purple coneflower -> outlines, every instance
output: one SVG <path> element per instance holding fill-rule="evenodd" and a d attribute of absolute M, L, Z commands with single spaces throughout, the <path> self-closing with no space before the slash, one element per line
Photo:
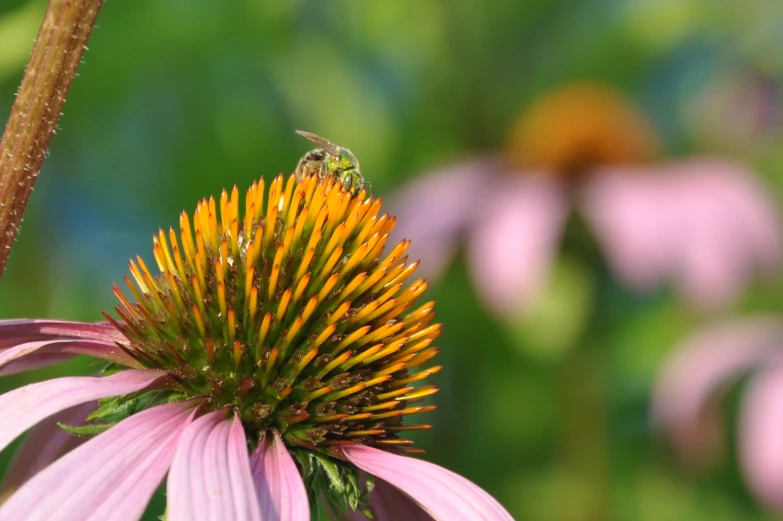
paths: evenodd
<path fill-rule="evenodd" d="M 174 230 L 154 236 L 154 256 L 160 273 L 154 276 L 140 257 L 131 262 L 130 299 L 116 288 L 118 321 L 108 316 L 109 324 L 27 321 L 8 321 L 0 324 L 0 366 L 5 373 L 51 363 L 81 353 L 109 361 L 101 376 L 60 378 L 22 387 L 0 396 L 0 449 L 43 419 L 61 418 L 61 427 L 76 434 L 96 434 L 74 449 L 62 433 L 38 429 L 32 434 L 45 441 L 36 453 L 23 446 L 17 459 L 33 468 L 14 471 L 0 514 L 0 520 L 136 520 L 167 473 L 167 520 L 308 520 L 313 512 L 330 519 L 374 519 L 508 520 L 512 517 L 481 488 L 444 468 L 401 454 L 417 451 L 399 434 L 430 427 L 426 424 L 403 425 L 403 418 L 435 408 L 414 403 L 437 392 L 436 387 L 416 385 L 441 368 L 427 364 L 439 351 L 432 345 L 442 326 L 432 323 L 434 302 L 413 305 L 428 285 L 423 279 L 404 286 L 419 263 L 407 263 L 405 240 L 384 255 L 385 244 L 396 219 L 380 213 L 381 200 L 352 195 L 330 181 L 278 177 L 270 185 L 266 208 L 263 180 L 247 192 L 245 217 L 240 216 L 238 189 L 199 204 L 192 220 L 181 214 L 179 240 Z"/>
<path fill-rule="evenodd" d="M 742 400 L 738 428 L 738 455 L 741 468 L 750 490 L 763 503 L 778 511 L 783 511 L 783 321 L 770 317 L 757 317 L 732 321 L 707 327 L 680 344 L 666 362 L 656 384 L 652 407 L 654 421 L 672 440 L 681 459 L 691 466 L 703 467 L 721 454 L 723 441 L 719 398 L 743 376 L 753 373 Z"/>
<path fill-rule="evenodd" d="M 757 272 L 775 271 L 783 257 L 782 231 L 778 211 L 757 179 L 747 169 L 718 159 L 696 158 L 674 163 L 655 164 L 657 144 L 651 127 L 628 101 L 601 85 L 576 83 L 550 93 L 532 105 L 512 133 L 508 155 L 480 157 L 437 170 L 412 183 L 393 200 L 394 212 L 403 218 L 395 234 L 413 239 L 411 254 L 421 259 L 428 278 L 436 277 L 445 267 L 463 236 L 467 238 L 467 261 L 481 296 L 492 310 L 503 316 L 513 316 L 530 304 L 545 283 L 571 209 L 578 210 L 594 231 L 611 268 L 633 290 L 648 291 L 672 282 L 690 303 L 700 307 L 721 306 L 734 299 Z"/>

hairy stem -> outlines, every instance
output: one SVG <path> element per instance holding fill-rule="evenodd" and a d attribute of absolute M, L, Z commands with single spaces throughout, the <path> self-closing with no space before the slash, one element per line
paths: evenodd
<path fill-rule="evenodd" d="M 40 169 L 67 95 L 103 0 L 51 0 L 35 44 L 0 144 L 0 277 L 3 272 L 33 186 Z"/>

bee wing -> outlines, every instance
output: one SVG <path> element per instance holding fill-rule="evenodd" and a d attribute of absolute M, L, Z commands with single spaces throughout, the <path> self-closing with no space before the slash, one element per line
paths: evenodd
<path fill-rule="evenodd" d="M 312 133 L 300 130 L 296 130 L 296 133 L 301 136 L 318 145 L 322 148 L 329 154 L 334 157 L 339 156 L 339 147 L 333 143 L 329 141 L 324 138 Z"/>

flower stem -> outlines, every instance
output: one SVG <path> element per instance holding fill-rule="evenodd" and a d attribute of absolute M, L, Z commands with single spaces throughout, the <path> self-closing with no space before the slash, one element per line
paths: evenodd
<path fill-rule="evenodd" d="M 611 458 L 609 423 L 610 419 L 609 400 L 610 357 L 602 343 L 594 341 L 572 350 L 563 362 L 560 381 L 561 393 L 561 409 L 564 413 L 561 426 L 561 458 L 566 467 L 579 481 L 585 489 L 580 514 L 575 519 L 582 521 L 600 521 L 613 518 L 611 496 Z"/>
<path fill-rule="evenodd" d="M 0 277 L 3 272 L 31 192 L 59 118 L 69 90 L 103 0 L 51 0 L 41 27 L 0 144 Z"/>

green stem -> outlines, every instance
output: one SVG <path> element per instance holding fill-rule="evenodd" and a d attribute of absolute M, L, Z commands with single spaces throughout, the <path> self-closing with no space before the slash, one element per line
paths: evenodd
<path fill-rule="evenodd" d="M 62 110 L 64 103 L 87 43 L 103 0 L 51 0 L 38 35 L 0 144 L 0 277 L 3 272 L 22 219 L 23 214 Z"/>
<path fill-rule="evenodd" d="M 597 341 L 575 348 L 564 360 L 560 375 L 561 409 L 564 413 L 561 426 L 561 460 L 571 472 L 575 473 L 587 489 L 585 495 L 586 503 L 579 519 L 583 521 L 602 521 L 611 518 L 611 455 L 609 433 L 608 387 L 609 383 L 609 354 L 606 346 Z"/>
<path fill-rule="evenodd" d="M 613 279 L 604 263 L 603 258 L 586 225 L 579 217 L 575 215 L 567 227 L 565 243 L 571 255 L 581 259 L 585 266 L 590 266 L 593 274 L 592 299 L 587 327 L 580 333 L 581 341 L 569 351 L 562 364 L 559 376 L 560 406 L 562 413 L 559 445 L 561 462 L 584 487 L 581 508 L 577 517 L 580 521 L 601 521 L 613 518 L 611 495 L 612 471 L 612 455 L 610 435 L 610 391 L 612 371 L 610 335 L 616 323 L 614 300 L 615 288 Z"/>

